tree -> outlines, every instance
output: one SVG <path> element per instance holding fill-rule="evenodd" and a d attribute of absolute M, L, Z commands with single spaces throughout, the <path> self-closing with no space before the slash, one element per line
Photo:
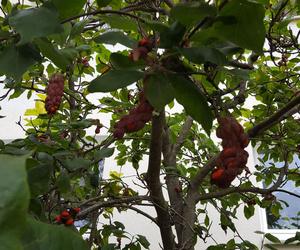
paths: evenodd
<path fill-rule="evenodd" d="M 123 223 L 109 221 L 98 229 L 97 222 L 100 217 L 110 218 L 115 209 L 125 212 L 130 208 L 153 221 L 160 229 L 163 250 L 192 250 L 197 240 L 210 237 L 209 227 L 211 218 L 207 215 L 206 204 L 213 204 L 220 213 L 222 229 L 237 232 L 233 221 L 237 207 L 244 206 L 245 218 L 251 218 L 256 204 L 262 207 L 272 206 L 271 212 L 277 218 L 283 205 L 272 196 L 273 191 L 288 192 L 280 188 L 288 179 L 300 186 L 299 168 L 288 169 L 294 154 L 299 154 L 299 109 L 300 105 L 299 84 L 299 30 L 291 25 L 300 13 L 299 1 L 256 0 L 174 1 L 68 0 L 30 1 L 30 6 L 20 0 L 16 4 L 2 0 L 0 73 L 4 76 L 2 85 L 6 91 L 0 100 L 16 98 L 25 93 L 28 98 L 36 98 L 36 107 L 26 111 L 27 124 L 18 123 L 27 136 L 5 145 L 1 140 L 1 168 L 0 235 L 1 249 L 53 249 L 134 249 L 149 248 L 149 243 L 143 235 L 136 235 L 123 245 L 122 238 L 128 238 Z M 109 180 L 101 179 L 101 164 L 104 158 L 114 155 L 119 167 L 129 162 L 136 171 L 136 178 L 147 191 L 141 194 L 128 185 L 119 173 L 112 172 Z M 264 160 L 250 173 L 246 166 L 248 155 L 244 149 L 250 141 Z M 208 249 L 258 249 L 250 241 L 232 239 L 227 244 L 212 246 Z M 91 117 L 96 112 L 111 114 L 110 125 Z M 262 163 L 268 159 L 284 162 L 283 168 L 267 167 Z M 155 218 L 139 207 L 144 204 L 154 206 L 156 213 Z M 122 51 L 114 53 L 102 44 L 122 44 Z M 147 173 L 140 173 L 140 160 L 149 157 Z M 96 92 L 106 93 L 97 103 L 90 102 L 90 97 Z M 94 137 L 106 130 L 108 137 L 100 142 Z M 95 136 L 85 134 L 88 127 L 95 129 Z M 174 113 L 173 104 L 181 105 L 182 111 Z M 299 233 L 286 243 L 300 241 Z M 266 188 L 259 188 L 255 181 L 267 184 Z M 73 225 L 74 221 L 80 221 L 79 232 Z M 199 216 L 205 216 L 204 222 L 197 221 Z M 269 240 L 278 241 L 270 235 L 265 235 Z M 249 100 L 255 101 L 250 108 Z"/>

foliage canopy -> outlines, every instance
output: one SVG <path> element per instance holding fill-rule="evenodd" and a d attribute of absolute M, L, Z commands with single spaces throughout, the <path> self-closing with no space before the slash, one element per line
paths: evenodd
<path fill-rule="evenodd" d="M 272 193 L 282 191 L 281 186 L 288 180 L 300 186 L 299 168 L 290 169 L 289 164 L 299 152 L 300 139 L 299 132 L 300 85 L 299 80 L 299 31 L 297 27 L 300 10 L 300 1 L 277 0 L 149 1 L 106 0 L 56 0 L 16 1 L 2 0 L 0 24 L 0 71 L 4 93 L 0 100 L 17 98 L 24 93 L 30 98 L 36 98 L 36 108 L 25 111 L 26 124 L 19 124 L 26 132 L 26 137 L 6 144 L 0 140 L 0 249 L 10 250 L 21 249 L 113 249 L 134 250 L 143 248 L 150 249 L 151 245 L 143 235 L 130 235 L 122 223 L 110 220 L 115 210 L 123 212 L 131 209 L 143 215 L 157 225 L 161 233 L 163 250 L 193 249 L 197 241 L 210 238 L 211 219 L 208 214 L 207 205 L 215 206 L 220 215 L 220 225 L 224 231 L 230 230 L 239 235 L 234 223 L 237 207 L 243 207 L 245 217 L 249 220 L 258 206 L 269 208 L 275 218 L 279 217 L 283 203 L 275 199 Z M 242 124 L 252 144 L 263 157 L 253 171 L 240 173 L 229 188 L 218 188 L 209 181 L 218 162 L 221 147 L 214 135 L 218 126 L 217 117 L 233 117 Z M 118 167 L 129 163 L 136 171 L 135 182 L 144 189 L 128 185 L 122 173 L 111 171 L 109 179 L 103 179 L 101 167 L 104 159 L 114 155 Z M 145 111 L 139 119 L 144 124 L 125 124 L 125 136 L 114 133 L 118 124 L 125 120 L 124 116 L 137 112 L 142 99 L 148 101 L 154 109 L 151 123 Z M 50 116 L 44 108 L 50 97 L 49 79 L 56 74 L 64 75 L 63 96 L 53 101 L 58 104 Z M 211 245 L 208 249 L 259 249 L 250 242 L 237 237 L 225 244 Z M 63 211 L 71 213 L 76 206 L 82 209 L 77 215 L 70 215 L 78 227 L 63 222 Z M 94 119 L 96 112 L 112 115 L 110 122 Z M 153 206 L 157 212 L 155 218 L 143 211 L 143 205 Z M 149 158 L 147 173 L 141 173 L 141 159 Z M 270 159 L 274 162 L 285 162 L 282 168 L 263 164 Z M 106 93 L 96 102 L 91 102 L 94 92 Z M 299 232 L 285 244 L 300 242 Z M 98 218 L 105 218 L 107 223 L 97 228 Z M 279 239 L 267 233 L 266 239 L 276 243 Z M 120 50 L 113 53 L 108 45 L 117 45 Z M 86 134 L 87 128 L 95 128 L 95 135 Z M 96 137 L 99 133 L 106 136 L 101 142 Z M 57 98 L 54 88 L 51 98 Z M 258 188 L 262 182 L 267 188 Z"/>

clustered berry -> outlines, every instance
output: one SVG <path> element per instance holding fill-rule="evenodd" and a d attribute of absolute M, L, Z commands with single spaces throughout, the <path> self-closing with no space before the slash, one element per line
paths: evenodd
<path fill-rule="evenodd" d="M 233 117 L 218 117 L 219 126 L 216 131 L 217 137 L 222 138 L 222 145 L 223 149 L 220 154 L 216 162 L 217 168 L 212 172 L 211 177 L 211 183 L 216 185 L 221 188 L 225 188 L 229 187 L 232 181 L 246 168 L 246 164 L 248 159 L 248 153 L 243 149 L 247 147 L 249 141 L 248 137 L 243 128 Z"/>
<path fill-rule="evenodd" d="M 148 37 L 141 39 L 138 43 L 138 47 L 133 49 L 129 55 L 129 58 L 133 61 L 137 61 L 140 59 L 144 59 L 146 58 L 148 53 L 153 49 L 154 44 L 153 39 L 147 38 Z"/>
<path fill-rule="evenodd" d="M 56 216 L 55 221 L 60 224 L 65 224 L 63 225 L 69 226 L 74 224 L 74 220 L 76 216 L 80 211 L 80 208 L 71 208 L 66 210 L 65 210 L 60 213 L 60 215 Z"/>
<path fill-rule="evenodd" d="M 45 102 L 45 108 L 48 114 L 52 115 L 55 114 L 59 107 L 62 100 L 63 93 L 64 87 L 64 79 L 63 75 L 59 74 L 55 74 L 51 76 L 49 80 L 49 83 L 46 90 L 47 96 Z"/>
<path fill-rule="evenodd" d="M 126 115 L 121 118 L 115 125 L 114 129 L 113 134 L 116 139 L 120 139 L 123 138 L 124 134 L 138 131 L 142 129 L 148 121 L 150 121 L 152 117 L 153 108 L 149 103 L 146 98 L 143 91 L 141 91 L 139 95 L 139 101 L 138 105 L 134 108 L 130 110 L 129 114 Z"/>

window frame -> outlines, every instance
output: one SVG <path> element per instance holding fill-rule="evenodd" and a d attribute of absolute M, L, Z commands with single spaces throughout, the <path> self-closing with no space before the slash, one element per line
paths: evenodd
<path fill-rule="evenodd" d="M 296 233 L 296 232 L 300 232 L 300 229 L 272 229 L 268 228 L 267 217 L 267 213 L 266 209 L 259 206 L 258 210 L 261 226 L 262 231 L 264 234 L 269 233 L 275 236 L 283 243 L 289 238 L 293 237 Z M 258 159 L 257 147 L 252 147 L 251 145 L 252 151 L 253 161 L 254 165 L 253 164 L 252 168 L 254 171 L 254 166 L 259 164 L 260 164 L 259 160 Z M 257 183 L 255 179 L 255 181 L 256 185 L 260 188 L 264 188 L 262 183 Z M 266 239 L 265 238 L 264 244 L 274 244 Z"/>

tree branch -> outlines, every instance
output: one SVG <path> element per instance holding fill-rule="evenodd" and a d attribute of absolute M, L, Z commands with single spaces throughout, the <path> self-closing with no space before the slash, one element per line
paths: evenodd
<path fill-rule="evenodd" d="M 188 116 L 185 122 L 182 127 L 177 139 L 176 143 L 174 145 L 170 142 L 169 133 L 169 129 L 166 124 L 164 118 L 164 123 L 163 146 L 163 151 L 164 161 L 163 161 L 166 171 L 166 181 L 168 193 L 171 205 L 175 213 L 173 217 L 173 220 L 175 224 L 175 228 L 177 236 L 178 245 L 182 245 L 183 241 L 182 235 L 182 231 L 183 227 L 182 226 L 184 222 L 182 216 L 183 207 L 184 201 L 181 192 L 182 186 L 180 182 L 177 174 L 176 163 L 176 157 L 179 150 L 181 146 L 186 138 L 191 127 L 193 122 L 192 118 Z"/>
<path fill-rule="evenodd" d="M 288 112 L 296 106 L 300 104 L 300 95 L 299 95 L 293 99 L 289 102 L 282 108 L 280 109 L 268 118 L 263 121 L 252 128 L 248 131 L 248 136 L 251 138 L 253 138 L 260 134 L 269 128 L 277 123 L 278 123 L 287 118 L 285 115 Z"/>
<path fill-rule="evenodd" d="M 239 85 L 239 91 L 237 95 L 233 97 L 233 100 L 228 103 L 225 103 L 223 109 L 227 110 L 230 109 L 235 108 L 236 106 L 245 102 L 245 100 L 246 84 L 247 84 L 245 80 L 242 80 L 240 84 Z"/>
<path fill-rule="evenodd" d="M 195 194 L 195 192 L 197 193 L 198 188 L 201 183 L 211 170 L 215 167 L 216 163 L 217 158 L 218 160 L 219 155 L 220 154 L 216 155 L 208 161 L 206 165 L 199 170 L 195 177 L 191 180 L 190 186 L 189 190 L 190 188 Z"/>
<path fill-rule="evenodd" d="M 144 22 L 145 21 L 141 18 L 135 15 L 128 13 L 124 11 L 112 10 L 97 10 L 95 11 L 89 12 L 77 15 L 66 19 L 61 22 L 61 24 L 63 24 L 79 18 L 82 17 L 88 16 L 92 16 L 100 14 L 111 14 L 124 15 L 140 21 L 140 22 Z"/>
<path fill-rule="evenodd" d="M 164 115 L 162 111 L 158 116 L 153 116 L 152 121 L 152 128 L 151 135 L 150 150 L 148 168 L 146 177 L 146 181 L 149 189 L 151 198 L 156 210 L 157 214 L 157 222 L 160 228 L 161 235 L 164 249 L 173 250 L 175 245 L 174 236 L 172 232 L 170 216 L 168 210 L 168 206 L 165 200 L 163 195 L 160 181 L 161 161 L 163 133 Z"/>
<path fill-rule="evenodd" d="M 173 152 L 171 153 L 175 154 L 175 158 L 180 148 L 184 142 L 189 133 L 193 123 L 193 121 L 192 117 L 188 116 L 183 126 L 182 127 L 176 142 L 173 148 Z"/>
<path fill-rule="evenodd" d="M 117 199 L 100 202 L 93 205 L 84 209 L 78 214 L 78 218 L 82 218 L 94 211 L 97 210 L 102 207 L 113 207 L 122 204 L 126 204 L 134 202 L 139 202 L 145 200 L 151 201 L 149 200 L 151 200 L 149 196 L 135 196 L 131 197 L 124 197 Z"/>
<path fill-rule="evenodd" d="M 297 194 L 289 191 L 287 190 L 282 189 L 278 189 L 274 191 L 279 192 L 281 192 L 286 193 L 290 195 L 294 196 L 300 199 L 300 195 Z"/>
<path fill-rule="evenodd" d="M 230 60 L 229 65 L 234 67 L 243 69 L 250 70 L 254 69 L 253 65 L 239 62 L 240 61 L 231 61 Z"/>
<path fill-rule="evenodd" d="M 156 219 L 151 216 L 147 213 L 135 207 L 122 204 L 117 207 L 122 207 L 130 209 L 137 212 L 138 213 L 144 216 L 149 219 L 157 225 L 158 225 Z"/>

